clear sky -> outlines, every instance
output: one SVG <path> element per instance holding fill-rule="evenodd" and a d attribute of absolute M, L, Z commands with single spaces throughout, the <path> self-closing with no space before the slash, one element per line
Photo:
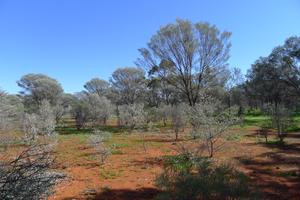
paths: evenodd
<path fill-rule="evenodd" d="M 287 37 L 294 35 L 300 35 L 300 0 L 195 0 L 62 0 L 0 0 L 0 87 L 8 92 L 15 93 L 19 91 L 16 81 L 23 75 L 27 73 L 43 73 L 57 79 L 62 85 L 66 92 L 74 92 L 82 90 L 85 82 L 94 77 L 98 77 L 108 80 L 111 74 L 117 67 L 134 66 L 134 62 L 139 55 L 137 49 L 145 46 L 153 34 L 163 25 L 173 22 L 178 18 L 189 19 L 194 22 L 206 21 L 216 25 L 219 29 L 231 31 L 233 34 L 231 39 L 232 43 L 230 66 L 242 68 L 244 73 L 259 56 L 265 56 L 269 54 L 273 47 L 282 44 Z"/>

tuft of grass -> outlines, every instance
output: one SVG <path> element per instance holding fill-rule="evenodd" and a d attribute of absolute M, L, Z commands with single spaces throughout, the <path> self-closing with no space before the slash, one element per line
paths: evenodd
<path fill-rule="evenodd" d="M 226 138 L 227 141 L 240 141 L 242 137 L 240 134 L 229 134 L 231 135 L 227 135 Z"/>
<path fill-rule="evenodd" d="M 268 140 L 267 144 L 270 145 L 278 145 L 278 146 L 286 144 L 284 143 L 286 142 L 276 139 L 274 140 Z"/>
<path fill-rule="evenodd" d="M 111 143 L 111 148 L 118 149 L 122 148 L 129 147 L 129 144 L 127 143 L 113 143 L 112 145 Z"/>
<path fill-rule="evenodd" d="M 276 138 L 268 138 L 268 142 L 266 144 L 265 139 L 266 138 L 260 137 L 256 137 L 256 143 L 260 144 L 273 145 L 280 146 L 285 144 L 285 142 L 280 140 Z"/>
<path fill-rule="evenodd" d="M 75 135 L 88 134 L 92 132 L 92 129 L 90 128 L 83 128 L 78 130 L 77 128 L 73 127 L 57 127 L 56 129 L 56 133 L 57 132 L 61 135 Z"/>
<path fill-rule="evenodd" d="M 111 154 L 114 155 L 120 155 L 124 154 L 122 150 L 118 149 L 115 149 L 111 151 Z"/>
<path fill-rule="evenodd" d="M 100 172 L 100 178 L 105 179 L 113 179 L 117 177 L 121 176 L 121 171 L 105 170 L 104 170 Z"/>
<path fill-rule="evenodd" d="M 161 151 L 164 153 L 169 153 L 173 151 L 170 149 L 162 149 Z"/>

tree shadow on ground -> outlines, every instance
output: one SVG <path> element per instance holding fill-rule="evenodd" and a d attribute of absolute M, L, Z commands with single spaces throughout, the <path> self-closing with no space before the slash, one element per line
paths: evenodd
<path fill-rule="evenodd" d="M 262 146 L 269 149 L 269 150 L 254 157 L 250 157 L 246 156 L 235 157 L 235 159 L 239 161 L 246 170 L 248 175 L 254 180 L 257 184 L 258 189 L 263 193 L 264 199 L 283 199 L 281 200 L 290 199 L 295 199 L 295 200 L 300 198 L 300 141 L 291 140 L 294 141 L 284 144 L 272 144 L 258 143 L 246 144 L 251 146 L 258 145 Z M 294 138 L 294 133 L 289 137 Z"/>
<path fill-rule="evenodd" d="M 98 200 L 153 200 L 160 191 L 158 189 L 152 188 L 141 188 L 139 189 L 134 190 L 128 189 L 104 189 L 102 192 L 90 195 L 84 196 L 80 198 L 74 197 L 64 198 L 63 200 L 81 199 Z"/>

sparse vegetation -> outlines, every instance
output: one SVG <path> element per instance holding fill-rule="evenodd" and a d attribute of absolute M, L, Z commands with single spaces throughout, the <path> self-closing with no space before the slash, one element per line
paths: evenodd
<path fill-rule="evenodd" d="M 255 61 L 244 77 L 240 68 L 230 68 L 231 33 L 206 22 L 194 22 L 178 18 L 175 22 L 160 27 L 144 48 L 138 49 L 140 56 L 135 62 L 136 66 L 120 67 L 114 70 L 107 81 L 97 77 L 92 78 L 83 85 L 82 91 L 72 94 L 66 93 L 59 81 L 47 75 L 31 73 L 23 75 L 16 83 L 22 90 L 17 94 L 10 94 L 0 89 L 0 199 L 6 200 L 71 199 L 85 198 L 98 199 L 106 199 L 107 194 L 112 199 L 156 199 L 183 200 L 226 199 L 291 199 L 299 193 L 299 143 L 300 117 L 299 111 L 300 89 L 300 37 L 294 36 L 287 38 L 283 45 L 274 48 L 270 54 Z M 63 194 L 70 189 L 70 194 Z"/>

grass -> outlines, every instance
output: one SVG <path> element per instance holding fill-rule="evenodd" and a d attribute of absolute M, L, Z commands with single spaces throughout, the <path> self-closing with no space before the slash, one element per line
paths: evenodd
<path fill-rule="evenodd" d="M 172 150 L 170 149 L 163 149 L 161 150 L 163 153 L 167 153 L 165 154 L 172 152 Z"/>
<path fill-rule="evenodd" d="M 246 126 L 262 126 L 262 125 L 271 121 L 270 117 L 262 115 L 260 116 L 245 116 L 243 125 Z"/>
<path fill-rule="evenodd" d="M 269 116 L 263 115 L 246 115 L 244 119 L 244 121 L 242 125 L 243 128 L 247 127 L 251 127 L 255 126 L 260 127 L 264 126 L 266 124 L 271 124 L 271 119 Z M 289 133 L 292 132 L 300 132 L 300 116 L 298 115 L 294 115 L 292 118 L 291 122 L 289 126 L 286 131 Z"/>
<path fill-rule="evenodd" d="M 278 146 L 286 144 L 285 143 L 285 142 L 280 140 L 277 138 L 270 138 L 269 136 L 267 143 L 266 142 L 264 137 L 258 137 L 257 136 L 256 141 L 258 144 L 274 145 Z"/>
<path fill-rule="evenodd" d="M 285 143 L 285 142 L 278 139 L 269 140 L 268 138 L 268 142 L 265 144 L 272 145 L 278 145 L 278 146 L 286 144 Z"/>
<path fill-rule="evenodd" d="M 78 143 L 82 144 L 86 143 L 88 136 L 87 134 L 69 134 L 67 135 L 59 135 L 59 141 L 64 141 L 73 140 L 75 139 Z"/>
<path fill-rule="evenodd" d="M 227 141 L 240 141 L 242 137 L 242 135 L 240 134 L 229 134 L 231 135 L 227 135 L 226 138 Z"/>
<path fill-rule="evenodd" d="M 129 144 L 127 143 L 112 143 L 111 146 L 111 148 L 117 149 L 122 148 L 129 147 Z"/>
<path fill-rule="evenodd" d="M 103 179 L 113 179 L 118 177 L 122 175 L 122 171 L 106 170 L 104 170 L 100 172 L 100 178 Z"/>
<path fill-rule="evenodd" d="M 287 178 L 290 177 L 295 177 L 299 176 L 296 171 L 288 171 L 286 172 L 281 172 L 280 171 L 279 176 Z"/>
<path fill-rule="evenodd" d="M 118 149 L 115 149 L 111 151 L 111 154 L 114 155 L 120 155 L 124 154 L 122 150 Z"/>

